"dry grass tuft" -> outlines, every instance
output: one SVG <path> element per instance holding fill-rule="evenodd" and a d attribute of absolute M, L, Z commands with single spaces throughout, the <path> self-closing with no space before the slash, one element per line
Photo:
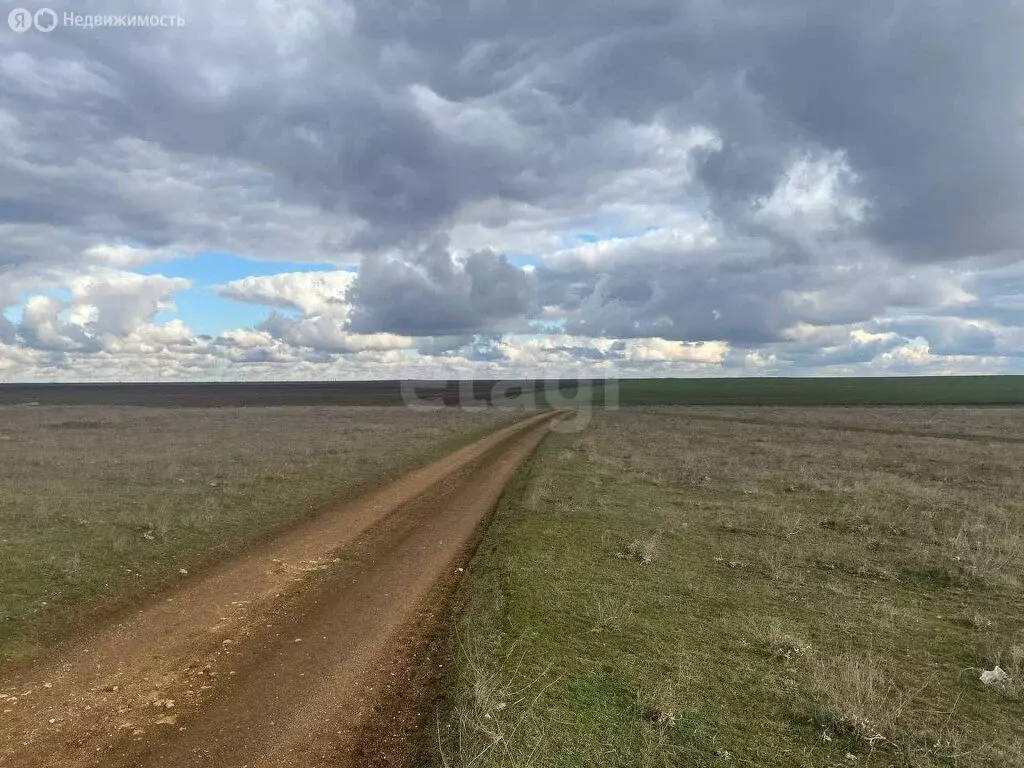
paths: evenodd
<path fill-rule="evenodd" d="M 504 656 L 504 664 L 494 664 L 494 650 L 480 647 L 468 648 L 460 641 L 459 648 L 460 673 L 464 684 L 461 689 L 469 694 L 461 696 L 453 711 L 454 719 L 444 730 L 449 731 L 454 727 L 455 733 L 442 733 L 441 721 L 437 720 L 437 747 L 442 766 L 472 766 L 486 760 L 517 768 L 525 768 L 535 763 L 544 742 L 543 732 L 529 744 L 515 738 L 525 722 L 533 716 L 537 700 L 549 686 L 557 681 L 548 668 L 530 679 L 525 679 L 522 673 L 525 651 L 519 652 L 514 644 Z"/>
<path fill-rule="evenodd" d="M 619 558 L 627 558 L 644 565 L 652 563 L 661 556 L 663 549 L 663 543 L 661 535 L 657 533 L 644 539 L 635 539 L 630 542 L 626 549 L 626 553 L 618 553 Z"/>
<path fill-rule="evenodd" d="M 600 597 L 593 601 L 591 614 L 593 624 L 590 630 L 591 633 L 601 633 L 617 628 L 623 620 L 631 615 L 631 608 L 628 601 L 605 597 Z"/>
<path fill-rule="evenodd" d="M 640 690 L 636 692 L 634 705 L 639 715 L 645 722 L 660 728 L 672 728 L 677 725 L 680 715 L 677 695 L 673 684 L 664 684 L 649 693 Z"/>
<path fill-rule="evenodd" d="M 783 630 L 777 619 L 770 619 L 762 629 L 762 641 L 773 656 L 781 659 L 785 662 L 790 662 L 806 657 L 811 651 L 811 644 L 795 634 Z"/>
<path fill-rule="evenodd" d="M 953 559 L 962 571 L 971 576 L 987 580 L 1004 579 L 1010 575 L 1010 570 L 1020 565 L 1024 549 L 1021 537 L 1011 526 L 1010 520 L 1003 516 L 1000 522 L 993 524 L 985 520 L 964 519 L 955 535 L 950 541 Z"/>
<path fill-rule="evenodd" d="M 822 724 L 838 735 L 852 735 L 869 746 L 876 747 L 896 740 L 901 720 L 909 700 L 886 674 L 879 661 L 869 655 L 844 654 L 833 658 L 815 659 L 811 665 L 811 688 L 818 698 Z"/>

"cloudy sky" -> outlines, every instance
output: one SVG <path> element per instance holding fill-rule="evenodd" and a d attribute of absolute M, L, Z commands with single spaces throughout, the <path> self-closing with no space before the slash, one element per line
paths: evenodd
<path fill-rule="evenodd" d="M 76 1 L 74 5 L 48 4 L 62 21 L 53 31 L 0 31 L 0 380 L 217 379 L 671 375 L 696 376 L 1024 372 L 1024 5 L 1017 0 L 338 0 L 151 0 L 145 3 Z M 103 28 L 64 25 L 64 16 L 144 13 L 180 16 L 181 27 Z M 3 18 L 17 6 L 36 12 L 39 3 L 4 1 Z"/>

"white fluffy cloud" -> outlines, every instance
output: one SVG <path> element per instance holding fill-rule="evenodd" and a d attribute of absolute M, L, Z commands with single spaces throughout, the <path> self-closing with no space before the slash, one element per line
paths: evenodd
<path fill-rule="evenodd" d="M 728 344 L 721 342 L 708 342 L 688 343 L 655 338 L 656 339 L 635 340 L 630 344 L 628 360 L 639 362 L 688 362 L 721 364 L 730 350 Z"/>
<path fill-rule="evenodd" d="M 88 324 L 90 331 L 102 335 L 123 336 L 134 331 L 144 324 L 150 322 L 159 311 L 174 310 L 172 295 L 191 286 L 190 281 L 182 278 L 170 278 L 159 275 L 146 275 L 110 270 L 97 270 L 89 274 L 73 278 L 68 285 L 72 298 L 72 307 L 87 308 L 91 319 Z"/>
<path fill-rule="evenodd" d="M 117 348 L 118 342 L 146 328 L 156 328 L 152 323 L 157 313 L 174 309 L 173 294 L 190 286 L 189 280 L 158 275 L 144 275 L 97 266 L 84 274 L 71 275 L 45 274 L 25 282 L 35 289 L 59 289 L 69 296 L 30 292 L 21 308 L 21 318 L 10 334 L 7 343 L 19 343 L 29 348 L 52 353 L 110 351 Z"/>
<path fill-rule="evenodd" d="M 266 276 L 252 276 L 230 282 L 218 289 L 222 296 L 239 301 L 284 309 L 294 309 L 308 316 L 328 315 L 346 321 L 352 309 L 347 295 L 356 276 L 352 272 L 331 271 L 286 273 Z"/>

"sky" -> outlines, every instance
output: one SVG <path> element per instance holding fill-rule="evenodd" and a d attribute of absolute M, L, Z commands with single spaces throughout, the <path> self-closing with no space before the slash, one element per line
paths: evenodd
<path fill-rule="evenodd" d="M 77 1 L 73 6 L 47 3 L 61 21 L 52 31 L 0 29 L 0 381 L 86 381 L 687 376 L 799 376 L 1024 373 L 1024 5 L 1017 0 L 373 0 L 150 0 L 145 3 Z M 87 18 L 165 15 L 175 23 L 149 27 L 67 23 L 66 13 Z M 35 13 L 43 4 L 4 1 L 1 19 L 20 7 Z"/>

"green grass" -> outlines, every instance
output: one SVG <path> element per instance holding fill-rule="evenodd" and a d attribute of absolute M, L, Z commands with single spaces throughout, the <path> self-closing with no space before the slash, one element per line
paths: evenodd
<path fill-rule="evenodd" d="M 0 659 L 26 659 L 86 620 L 180 579 L 179 569 L 193 570 L 317 509 L 319 504 L 384 480 L 491 429 L 512 415 L 507 411 L 418 411 L 409 409 L 322 407 L 183 409 L 42 406 L 1 408 L 0 443 Z"/>
<path fill-rule="evenodd" d="M 944 376 L 853 378 L 736 378 L 710 379 L 633 379 L 617 381 L 619 404 L 624 405 L 942 405 L 995 405 L 1024 404 L 1024 376 Z"/>
<path fill-rule="evenodd" d="M 585 433 L 552 435 L 504 499 L 463 585 L 466 608 L 457 625 L 458 660 L 433 746 L 435 764 L 451 766 L 841 766 L 1024 766 L 1024 619 L 1020 612 L 1024 574 L 1024 446 L 1011 440 L 1024 426 L 1024 410 L 785 410 L 785 421 L 750 423 L 750 414 L 699 409 L 663 408 L 600 412 Z M 978 674 L 998 663 L 1014 678 L 1009 684 L 982 686 Z M 906 435 L 842 429 L 858 424 L 858 415 Z M 989 437 L 963 440 L 955 432 Z"/>

